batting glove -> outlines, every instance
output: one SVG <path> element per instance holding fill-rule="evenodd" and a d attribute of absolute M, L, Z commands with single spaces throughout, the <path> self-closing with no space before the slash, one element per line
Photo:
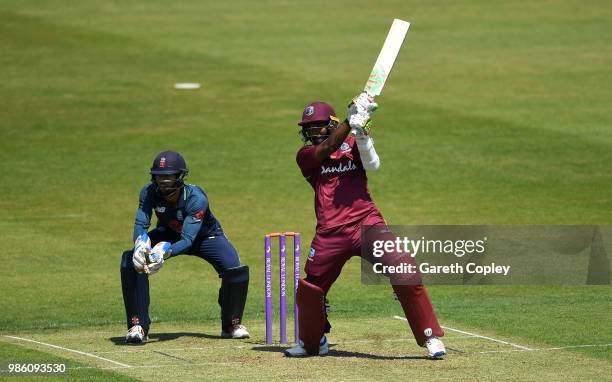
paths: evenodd
<path fill-rule="evenodd" d="M 151 275 L 159 271 L 163 265 L 165 258 L 169 257 L 171 244 L 167 242 L 158 242 L 152 249 L 148 257 L 148 261 L 147 272 Z"/>
<path fill-rule="evenodd" d="M 361 113 L 349 115 L 348 121 L 351 128 L 358 134 L 360 133 L 364 135 L 368 135 L 371 130 L 372 126 L 372 122 L 371 122 L 369 113 Z"/>
<path fill-rule="evenodd" d="M 374 102 L 374 98 L 365 92 L 361 92 L 358 96 L 354 98 L 349 106 L 349 115 L 358 112 L 362 112 L 364 111 L 370 113 L 375 112 L 378 108 L 378 103 Z"/>
<path fill-rule="evenodd" d="M 349 106 L 348 115 L 348 121 L 354 133 L 359 137 L 359 135 L 366 136 L 370 134 L 372 126 L 370 119 L 371 113 L 378 109 L 378 104 L 374 102 L 373 97 L 364 92 L 355 97 Z"/>
<path fill-rule="evenodd" d="M 365 143 L 370 137 L 371 131 L 373 127 L 373 123 L 370 119 L 366 124 L 363 128 L 364 129 L 360 129 L 356 128 L 352 130 L 358 143 L 361 144 Z"/>

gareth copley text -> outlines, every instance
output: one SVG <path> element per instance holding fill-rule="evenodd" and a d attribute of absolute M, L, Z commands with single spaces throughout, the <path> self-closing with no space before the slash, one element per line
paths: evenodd
<path fill-rule="evenodd" d="M 428 263 L 423 263 L 418 265 L 402 263 L 397 265 L 390 266 L 379 263 L 375 263 L 372 267 L 373 272 L 377 274 L 447 274 L 461 274 L 465 273 L 472 274 L 479 274 L 485 276 L 491 274 L 502 274 L 506 277 L 510 272 L 511 266 L 505 265 L 501 265 L 493 263 L 485 265 L 481 265 L 474 263 L 468 263 L 463 265 L 458 263 L 447 265 L 431 265 Z"/>

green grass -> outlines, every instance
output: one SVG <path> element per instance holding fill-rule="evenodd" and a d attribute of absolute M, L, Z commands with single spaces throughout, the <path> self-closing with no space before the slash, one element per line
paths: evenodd
<path fill-rule="evenodd" d="M 48 351 L 39 351 L 12 344 L 3 340 L 0 350 L 0 364 L 2 364 L 3 372 L 13 376 L 18 376 L 20 381 L 40 380 L 43 375 L 46 381 L 64 381 L 68 379 L 77 380 L 100 381 L 135 381 L 135 379 L 106 370 L 100 370 L 94 367 L 90 367 L 81 362 L 77 362 L 65 357 L 58 356 Z M 8 363 L 31 364 L 53 364 L 53 367 L 61 367 L 60 364 L 64 364 L 66 369 L 65 373 L 53 374 L 46 374 L 42 373 L 36 374 L 9 374 Z"/>
<path fill-rule="evenodd" d="M 0 133 L 0 229 L 5 250 L 0 275 L 4 288 L 0 302 L 0 333 L 36 335 L 41 331 L 54 333 L 50 338 L 78 348 L 83 344 L 64 337 L 72 331 L 85 334 L 90 327 L 124 333 L 118 269 L 120 252 L 129 247 L 138 190 L 148 179 L 148 166 L 157 152 L 171 148 L 183 153 L 191 170 L 190 181 L 203 186 L 211 199 L 211 207 L 253 275 L 245 322 L 262 340 L 262 234 L 277 230 L 302 231 L 306 244 L 313 233 L 312 191 L 295 166 L 294 155 L 300 146 L 296 124 L 303 106 L 314 99 L 328 99 L 342 116 L 344 105 L 363 85 L 393 17 L 411 20 L 411 30 L 381 99 L 374 136 L 383 167 L 369 178 L 370 191 L 390 224 L 612 224 L 612 129 L 612 50 L 612 7 L 605 1 L 486 2 L 425 1 L 353 2 L 202 2 L 192 1 L 104 2 L 49 1 L 33 3 L 7 0 L 0 3 Z M 484 287 L 432 286 L 428 291 L 443 324 L 541 347 L 612 343 L 612 291 L 609 286 L 488 286 Z M 218 332 L 216 297 L 218 280 L 210 265 L 185 257 L 172 260 L 151 280 L 153 325 L 180 332 L 186 326 L 212 334 Z M 381 320 L 380 336 L 394 336 L 392 316 L 398 313 L 389 288 L 360 285 L 358 260 L 351 261 L 330 293 L 335 337 L 349 339 L 362 320 Z M 595 367 L 611 367 L 610 347 L 563 349 L 568 365 L 583 365 L 570 378 L 598 379 Z M 545 362 L 542 356 L 506 354 L 495 359 L 495 371 L 485 359 L 475 358 L 472 372 L 488 370 L 487 379 Z M 375 362 L 356 368 L 355 362 L 340 359 L 313 361 L 306 377 L 319 380 L 321 367 L 364 377 L 374 374 Z M 173 83 L 194 81 L 204 85 L 199 91 L 175 91 Z M 560 379 L 553 368 L 525 379 Z M 405 350 L 374 347 L 366 351 L 401 356 Z M 255 365 L 263 352 L 239 351 Z M 20 351 L 2 339 L 0 351 L 7 353 Z M 265 376 L 280 378 L 288 376 L 279 367 Z M 144 380 L 165 375 L 137 373 L 129 375 Z"/>
<path fill-rule="evenodd" d="M 247 380 L 261 381 L 294 379 L 305 380 L 392 380 L 409 378 L 419 380 L 501 380 L 505 381 L 526 380 L 599 380 L 610 367 L 609 362 L 566 349 L 555 349 L 532 342 L 528 343 L 535 351 L 521 351 L 511 346 L 451 332 L 446 335 L 446 343 L 449 348 L 449 357 L 441 362 L 427 360 L 422 351 L 405 331 L 406 323 L 386 316 L 375 318 L 348 318 L 338 322 L 328 356 L 306 359 L 288 359 L 281 354 L 284 347 L 277 343 L 266 345 L 262 343 L 264 320 L 252 320 L 252 333 L 258 339 L 237 341 L 217 339 L 215 328 L 197 323 L 160 323 L 148 344 L 141 346 L 129 346 L 122 343 L 123 337 L 116 334 L 117 326 L 103 326 L 93 330 L 82 328 L 69 331 L 45 330 L 31 333 L 42 341 L 80 349 L 106 359 L 91 361 L 91 357 L 75 356 L 78 360 L 86 359 L 104 371 L 111 371 L 142 380 L 166 380 L 179 378 L 183 380 Z M 73 368 L 67 377 L 75 377 L 74 373 L 90 369 Z M 120 362 L 130 367 L 119 366 L 108 361 Z M 46 348 L 52 354 L 58 351 Z"/>

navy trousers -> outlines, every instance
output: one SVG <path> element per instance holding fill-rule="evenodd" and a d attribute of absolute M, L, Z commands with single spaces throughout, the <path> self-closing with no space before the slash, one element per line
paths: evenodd
<path fill-rule="evenodd" d="M 129 250 L 122 253 L 120 269 L 123 296 L 126 315 L 127 328 L 137 324 L 141 325 L 147 334 L 151 322 L 148 313 L 150 300 L 148 275 L 144 273 L 137 273 L 133 267 L 132 258 L 133 250 Z M 234 247 L 224 235 L 196 238 L 190 250 L 186 254 L 200 257 L 212 265 L 220 277 L 226 269 L 240 266 L 240 259 Z M 180 240 L 180 235 L 172 231 L 157 228 L 148 233 L 151 240 L 152 246 L 161 241 L 166 241 L 172 243 Z M 173 254 L 167 261 L 177 256 Z"/>

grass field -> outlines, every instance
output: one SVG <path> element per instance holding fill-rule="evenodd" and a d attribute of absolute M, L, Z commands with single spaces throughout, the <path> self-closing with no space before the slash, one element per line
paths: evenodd
<path fill-rule="evenodd" d="M 380 100 L 375 136 L 382 169 L 369 177 L 370 191 L 390 224 L 612 224 L 612 5 L 605 1 L 420 1 L 248 2 L 155 1 L 105 2 L 3 0 L 0 4 L 0 164 L 0 228 L 4 250 L 0 278 L 4 286 L 0 304 L 0 363 L 19 361 L 68 362 L 71 371 L 59 380 L 267 379 L 340 380 L 401 379 L 476 380 L 609 380 L 612 373 L 612 289 L 608 286 L 431 286 L 428 290 L 441 322 L 447 329 L 448 358 L 440 362 L 427 361 L 413 340 L 388 287 L 360 285 L 358 260 L 351 261 L 330 293 L 333 348 L 329 357 L 299 360 L 283 359 L 280 345 L 266 346 L 263 340 L 263 233 L 279 230 L 301 231 L 307 244 L 315 229 L 311 190 L 295 166 L 294 155 L 300 144 L 296 125 L 303 106 L 314 99 L 326 99 L 339 110 L 362 88 L 393 17 L 412 21 L 406 43 Z M 205 187 L 213 211 L 253 274 L 245 321 L 254 336 L 246 342 L 220 340 L 216 298 L 219 280 L 211 267 L 195 258 L 171 259 L 152 280 L 152 343 L 129 348 L 120 341 L 125 332 L 118 265 L 121 252 L 129 247 L 139 188 L 148 180 L 148 169 L 155 154 L 168 148 L 182 152 L 190 168 L 190 181 Z M 202 82 L 198 91 L 176 91 L 175 82 Z"/>

